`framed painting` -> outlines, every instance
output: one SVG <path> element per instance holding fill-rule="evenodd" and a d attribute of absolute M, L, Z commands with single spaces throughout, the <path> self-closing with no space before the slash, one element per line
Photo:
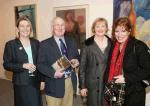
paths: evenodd
<path fill-rule="evenodd" d="M 136 35 L 137 35 L 136 37 L 143 41 L 150 47 L 150 29 L 149 31 L 150 25 L 150 0 L 134 0 L 134 6 L 136 14 Z"/>
<path fill-rule="evenodd" d="M 17 22 L 18 18 L 22 16 L 27 16 L 30 20 L 32 24 L 33 32 L 33 37 L 36 38 L 36 16 L 35 11 L 36 13 L 35 6 L 36 8 L 35 4 L 31 4 L 33 5 L 27 5 L 19 6 L 15 6 L 15 22 Z"/>
<path fill-rule="evenodd" d="M 114 7 L 113 12 L 113 22 L 120 17 L 129 17 L 130 13 L 131 13 L 132 5 L 132 0 L 113 0 L 113 9 Z"/>
<path fill-rule="evenodd" d="M 68 36 L 72 37 L 76 40 L 77 44 L 77 47 L 80 49 L 82 46 L 82 44 L 86 38 L 87 32 L 87 24 L 88 26 L 87 22 L 88 18 L 87 20 L 88 12 L 87 13 L 88 9 L 88 5 L 83 5 L 81 6 L 72 6 L 68 7 L 70 6 L 66 7 L 55 7 L 54 10 L 54 16 L 57 16 L 63 18 L 65 22 L 65 29 L 66 27 L 65 35 Z"/>

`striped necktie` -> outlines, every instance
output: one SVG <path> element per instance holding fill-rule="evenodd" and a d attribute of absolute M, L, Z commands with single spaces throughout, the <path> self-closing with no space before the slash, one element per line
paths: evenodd
<path fill-rule="evenodd" d="M 68 57 L 67 49 L 62 39 L 59 39 L 60 43 L 60 47 L 62 55 L 66 55 L 64 56 Z"/>

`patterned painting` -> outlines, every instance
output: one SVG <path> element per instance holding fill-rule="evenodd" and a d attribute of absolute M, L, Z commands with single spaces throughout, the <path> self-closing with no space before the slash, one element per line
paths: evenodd
<path fill-rule="evenodd" d="M 137 38 L 141 39 L 143 41 L 150 47 L 150 0 L 134 0 L 134 6 L 136 14 L 136 32 Z"/>
<path fill-rule="evenodd" d="M 75 39 L 77 43 L 78 48 L 80 49 L 82 44 L 86 38 L 86 12 L 85 8 L 80 8 L 82 9 L 77 9 L 61 10 L 57 10 L 56 12 L 56 16 L 62 17 L 65 21 L 66 27 L 65 26 L 66 30 L 65 34 L 68 36 L 75 38 Z M 71 22 L 75 24 L 73 25 L 69 24 L 72 23 Z"/>
<path fill-rule="evenodd" d="M 130 15 L 132 7 L 132 0 L 114 0 L 113 3 L 113 8 L 114 6 L 113 13 L 113 20 L 114 22 L 117 18 L 122 17 L 128 17 Z"/>

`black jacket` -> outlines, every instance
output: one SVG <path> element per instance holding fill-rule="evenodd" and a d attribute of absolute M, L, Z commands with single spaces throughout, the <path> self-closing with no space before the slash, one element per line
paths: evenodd
<path fill-rule="evenodd" d="M 150 58 L 149 49 L 147 45 L 141 41 L 134 38 L 135 37 L 130 37 L 129 39 L 126 47 L 124 56 L 123 61 L 123 72 L 125 79 L 126 84 L 125 89 L 126 97 L 125 102 L 125 106 L 144 106 L 145 102 L 145 89 L 142 84 L 142 80 L 150 78 Z M 108 78 L 109 68 L 108 69 L 105 74 L 105 78 Z"/>
<path fill-rule="evenodd" d="M 29 75 L 28 70 L 23 68 L 23 64 L 26 63 L 28 63 L 28 57 L 19 39 L 13 39 L 15 40 L 8 41 L 5 46 L 3 58 L 4 63 L 3 64 L 4 68 L 8 71 L 12 71 L 13 73 L 13 83 L 19 85 L 26 85 L 32 83 L 33 79 L 34 81 L 38 81 L 39 77 L 39 75 L 36 70 L 34 73 L 36 75 L 35 77 L 31 79 L 31 77 Z M 33 61 L 36 66 L 37 63 L 37 59 L 38 53 L 39 41 L 31 38 L 30 40 L 31 46 L 32 51 Z"/>

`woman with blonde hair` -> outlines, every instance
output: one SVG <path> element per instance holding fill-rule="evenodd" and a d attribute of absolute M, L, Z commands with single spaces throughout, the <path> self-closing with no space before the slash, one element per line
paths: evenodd
<path fill-rule="evenodd" d="M 42 106 L 40 91 L 39 89 L 40 85 L 40 79 L 39 74 L 36 69 L 37 60 L 39 44 L 39 41 L 32 38 L 30 38 L 30 36 L 32 32 L 32 26 L 30 20 L 26 17 L 24 16 L 19 18 L 16 25 L 18 34 L 18 36 L 16 39 L 8 41 L 5 46 L 5 48 L 3 58 L 4 62 L 3 64 L 4 68 L 8 71 L 12 71 L 13 73 L 13 79 L 12 79 L 14 91 L 14 106 Z"/>
<path fill-rule="evenodd" d="M 79 73 L 79 86 L 81 90 L 81 96 L 86 97 L 87 97 L 87 106 L 103 106 L 103 85 L 104 87 L 103 80 L 103 76 L 106 69 L 108 59 L 109 55 L 109 52 L 111 48 L 112 44 L 111 40 L 106 34 L 108 30 L 108 25 L 106 19 L 102 18 L 97 18 L 93 23 L 92 27 L 92 31 L 94 35 L 86 40 L 85 43 L 84 47 L 81 50 L 80 70 Z"/>

